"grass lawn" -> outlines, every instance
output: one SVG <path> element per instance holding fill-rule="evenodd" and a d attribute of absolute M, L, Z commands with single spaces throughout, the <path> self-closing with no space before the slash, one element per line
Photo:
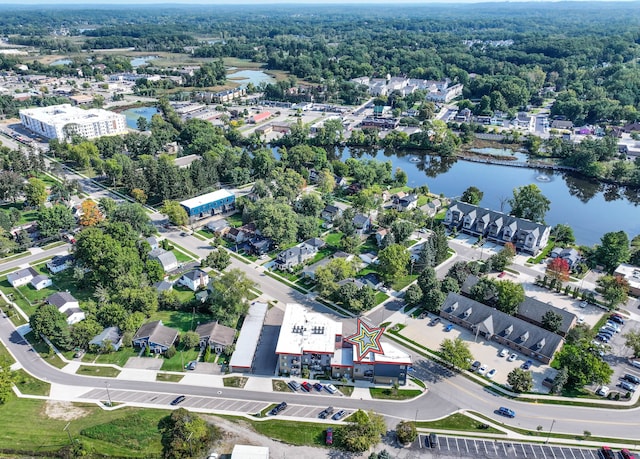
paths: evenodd
<path fill-rule="evenodd" d="M 74 269 L 68 269 L 52 275 L 53 285 L 60 291 L 64 291 L 68 290 L 75 298 L 82 302 L 83 301 L 93 300 L 93 288 L 79 288 L 76 281 L 73 277 Z"/>
<path fill-rule="evenodd" d="M 225 217 L 230 226 L 235 227 L 239 227 L 243 225 L 241 213 L 236 213 Z"/>
<path fill-rule="evenodd" d="M 413 274 L 415 275 L 408 275 L 397 279 L 393 281 L 392 287 L 394 290 L 399 291 L 406 287 L 407 286 L 418 278 L 418 274 Z"/>
<path fill-rule="evenodd" d="M 174 253 L 174 254 L 176 258 L 179 263 L 187 263 L 193 261 L 193 258 L 179 250 L 175 249 L 174 249 L 170 252 Z"/>
<path fill-rule="evenodd" d="M 30 314 L 29 311 L 34 312 L 36 307 L 32 307 L 27 300 L 24 299 L 9 283 L 5 275 L 0 281 L 0 290 L 21 309 L 28 315 Z"/>
<path fill-rule="evenodd" d="M 167 373 L 157 373 L 156 376 L 156 381 L 177 383 L 181 381 L 183 379 L 184 375 L 180 375 Z"/>
<path fill-rule="evenodd" d="M 37 341 L 34 336 L 32 331 L 24 335 L 27 340 L 46 362 L 55 367 L 59 369 L 64 367 L 68 364 L 59 358 L 57 354 L 54 353 L 44 341 Z"/>
<path fill-rule="evenodd" d="M 429 202 L 429 198 L 427 196 L 421 195 L 418 198 L 417 203 L 417 207 L 421 207 L 428 203 Z"/>
<path fill-rule="evenodd" d="M 370 236 L 363 244 L 358 247 L 358 254 L 368 253 L 372 253 L 377 254 L 378 252 L 378 246 L 376 240 L 374 236 Z"/>
<path fill-rule="evenodd" d="M 166 371 L 174 371 L 176 372 L 185 371 L 185 367 L 189 362 L 197 359 L 199 352 L 193 349 L 182 350 L 182 348 L 178 348 L 178 352 L 171 359 L 163 358 L 163 362 L 161 370 Z"/>
<path fill-rule="evenodd" d="M 214 320 L 210 314 L 205 314 L 198 312 L 193 313 L 185 311 L 162 311 L 158 311 L 151 316 L 150 321 L 157 320 L 161 320 L 165 326 L 178 329 L 182 332 L 192 331 L 197 327 L 198 323 L 202 324 Z"/>
<path fill-rule="evenodd" d="M 206 239 L 210 239 L 215 237 L 215 234 L 207 229 L 205 228 L 204 228 L 197 231 L 198 234 L 206 238 Z"/>
<path fill-rule="evenodd" d="M 249 379 L 245 377 L 241 377 L 233 376 L 234 377 L 229 377 L 223 378 L 223 382 L 224 386 L 225 387 L 244 388 L 245 385 L 248 380 Z"/>
<path fill-rule="evenodd" d="M 13 364 L 15 361 L 5 346 L 1 343 L 0 344 L 0 361 L 5 361 L 9 363 L 9 364 Z"/>
<path fill-rule="evenodd" d="M 177 295 L 180 301 L 184 304 L 190 303 L 195 297 L 195 293 L 193 291 L 182 285 L 179 285 L 176 283 L 173 288 Z"/>
<path fill-rule="evenodd" d="M 281 380 L 272 380 L 272 387 L 273 391 L 282 392 L 292 392 L 291 388 L 288 385 L 285 381 Z"/>
<path fill-rule="evenodd" d="M 352 395 L 354 388 L 354 386 L 342 385 L 335 384 L 335 387 L 346 396 L 348 397 Z"/>
<path fill-rule="evenodd" d="M 478 431 L 495 434 L 503 434 L 503 432 L 492 427 L 485 429 L 481 428 L 483 423 L 475 420 L 463 414 L 457 413 L 436 421 L 418 422 L 416 423 L 416 427 L 422 428 L 441 429 L 446 430 L 467 431 L 469 432 Z"/>
<path fill-rule="evenodd" d="M 399 389 L 395 390 L 391 388 L 369 388 L 372 398 L 376 399 L 399 400 L 405 400 L 409 399 L 414 398 L 422 394 L 422 390 L 412 389 Z"/>
<path fill-rule="evenodd" d="M 34 305 L 38 303 L 44 302 L 44 299 L 50 295 L 59 291 L 53 286 L 47 287 L 41 290 L 37 290 L 29 284 L 18 287 L 18 289 L 27 300 Z"/>
<path fill-rule="evenodd" d="M 292 445 L 300 445 L 325 446 L 325 432 L 328 427 L 336 427 L 329 424 L 303 423 L 295 421 L 272 420 L 267 422 L 253 421 L 248 421 L 257 432 L 270 438 Z"/>
<path fill-rule="evenodd" d="M 396 194 L 401 191 L 406 193 L 407 192 L 411 191 L 411 188 L 407 186 L 402 186 L 404 187 L 398 187 L 390 189 L 389 192 L 391 195 Z"/>
<path fill-rule="evenodd" d="M 383 302 L 384 301 L 389 298 L 389 297 L 390 296 L 383 292 L 377 292 L 374 297 L 374 303 L 376 306 Z"/>
<path fill-rule="evenodd" d="M 327 245 L 332 246 L 338 248 L 339 246 L 340 241 L 343 235 L 341 232 L 332 232 L 325 236 L 324 240 L 326 241 Z"/>
<path fill-rule="evenodd" d="M 160 457 L 161 451 L 160 434 L 158 430 L 158 422 L 171 412 L 162 410 L 148 410 L 125 408 L 113 411 L 104 411 L 92 404 L 76 404 L 72 406 L 81 410 L 79 417 L 70 423 L 69 430 L 71 437 L 79 439 L 91 450 L 100 455 L 143 458 Z M 3 416 L 0 417 L 0 445 L 9 446 L 15 451 L 23 451 L 30 456 L 41 456 L 43 452 L 53 452 L 69 444 L 68 433 L 63 430 L 69 421 L 47 416 L 45 408 L 48 402 L 41 400 L 21 399 L 11 396 L 2 407 Z M 28 422 L 16 422 L 16 419 L 28 420 Z M 131 422 L 137 417 L 143 420 Z M 103 434 L 98 438 L 99 431 Z M 134 443 L 133 439 L 141 440 Z"/>
<path fill-rule="evenodd" d="M 332 247 L 325 246 L 325 247 L 319 250 L 315 255 L 307 264 L 310 265 L 318 262 L 319 261 L 332 255 L 336 252 L 336 249 Z"/>
<path fill-rule="evenodd" d="M 122 346 L 118 351 L 110 352 L 111 353 L 94 354 L 87 352 L 82 358 L 82 362 L 109 364 L 113 364 L 124 367 L 130 357 L 137 356 L 139 352 L 132 348 Z"/>
<path fill-rule="evenodd" d="M 22 394 L 35 395 L 48 396 L 50 392 L 51 384 L 35 378 L 27 373 L 22 368 L 14 372 L 14 383 Z"/>
<path fill-rule="evenodd" d="M 37 220 L 38 210 L 31 210 L 23 211 L 23 205 L 20 201 L 20 203 L 12 203 L 0 205 L 0 209 L 8 211 L 12 208 L 18 209 L 21 213 L 21 217 L 19 221 L 18 221 L 16 225 L 20 225 Z"/>
<path fill-rule="evenodd" d="M 111 367 L 91 366 L 85 365 L 81 365 L 76 372 L 76 374 L 87 376 L 110 377 L 117 377 L 120 373 L 120 371 L 116 369 Z"/>

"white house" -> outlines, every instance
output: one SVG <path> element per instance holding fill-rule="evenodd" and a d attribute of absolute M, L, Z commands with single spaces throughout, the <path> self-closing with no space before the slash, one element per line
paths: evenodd
<path fill-rule="evenodd" d="M 163 268 L 165 272 L 170 272 L 178 268 L 178 262 L 176 257 L 173 252 L 167 251 L 161 248 L 157 248 L 150 251 L 148 255 L 150 259 L 156 260 L 160 263 Z"/>
<path fill-rule="evenodd" d="M 195 269 L 184 274 L 181 276 L 179 283 L 185 286 L 193 291 L 197 291 L 198 289 L 206 287 L 209 282 L 209 275 L 205 272 L 199 269 Z"/>
<path fill-rule="evenodd" d="M 80 309 L 78 300 L 73 297 L 69 292 L 58 292 L 47 297 L 45 301 L 49 304 L 56 306 L 60 312 L 64 314 L 67 318 L 67 323 L 71 325 L 85 319 L 85 313 Z"/>
<path fill-rule="evenodd" d="M 38 272 L 34 269 L 30 267 L 13 272 L 9 274 L 7 277 L 8 282 L 15 288 L 28 284 L 34 277 L 38 276 Z"/>
<path fill-rule="evenodd" d="M 44 275 L 37 275 L 31 280 L 30 285 L 37 290 L 41 290 L 52 285 L 52 281 L 48 276 Z"/>
<path fill-rule="evenodd" d="M 55 256 L 49 261 L 48 261 L 46 265 L 50 272 L 54 274 L 63 271 L 71 266 L 74 259 L 72 255 L 66 255 L 64 256 Z"/>

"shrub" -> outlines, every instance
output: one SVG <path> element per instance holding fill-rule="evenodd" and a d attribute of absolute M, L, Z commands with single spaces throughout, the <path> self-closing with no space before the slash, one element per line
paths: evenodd
<path fill-rule="evenodd" d="M 417 436 L 417 432 L 415 422 L 411 421 L 401 421 L 396 427 L 396 434 L 398 441 L 402 444 L 407 444 L 411 443 L 415 440 Z"/>
<path fill-rule="evenodd" d="M 172 346 L 168 348 L 164 355 L 167 359 L 170 359 L 175 356 L 177 351 L 176 350 L 175 346 L 172 345 Z"/>

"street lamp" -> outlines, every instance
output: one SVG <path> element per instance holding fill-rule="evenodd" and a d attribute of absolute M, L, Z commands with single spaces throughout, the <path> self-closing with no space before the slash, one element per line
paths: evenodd
<path fill-rule="evenodd" d="M 108 382 L 105 382 L 106 391 L 108 399 L 109 407 L 113 406 L 112 405 L 112 401 L 110 396 L 109 387 L 110 386 Z"/>
<path fill-rule="evenodd" d="M 545 443 L 546 444 L 548 444 L 555 422 L 555 419 L 553 419 L 552 422 L 548 435 L 547 439 Z"/>

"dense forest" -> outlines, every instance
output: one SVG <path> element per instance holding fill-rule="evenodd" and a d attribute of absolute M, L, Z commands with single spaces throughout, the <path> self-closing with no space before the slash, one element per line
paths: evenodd
<path fill-rule="evenodd" d="M 166 51 L 188 53 L 196 57 L 237 57 L 265 63 L 268 68 L 283 70 L 310 83 L 337 87 L 346 100 L 356 100 L 357 90 L 347 80 L 360 76 L 406 75 L 414 78 L 435 79 L 448 78 L 465 84 L 465 98 L 492 97 L 493 107 L 512 108 L 541 103 L 543 87 L 555 90 L 559 99 L 552 114 L 566 117 L 576 122 L 637 121 L 640 107 L 640 71 L 636 63 L 640 55 L 639 8 L 637 3 L 608 3 L 604 15 L 602 3 L 554 4 L 462 5 L 376 5 L 375 9 L 352 6 L 306 6 L 304 15 L 294 6 L 201 7 L 119 8 L 98 7 L 90 10 L 69 7 L 34 11 L 19 7 L 5 7 L 0 22 L 0 27 L 11 43 L 35 46 L 43 52 L 67 53 L 93 49 L 131 47 L 141 51 Z"/>

